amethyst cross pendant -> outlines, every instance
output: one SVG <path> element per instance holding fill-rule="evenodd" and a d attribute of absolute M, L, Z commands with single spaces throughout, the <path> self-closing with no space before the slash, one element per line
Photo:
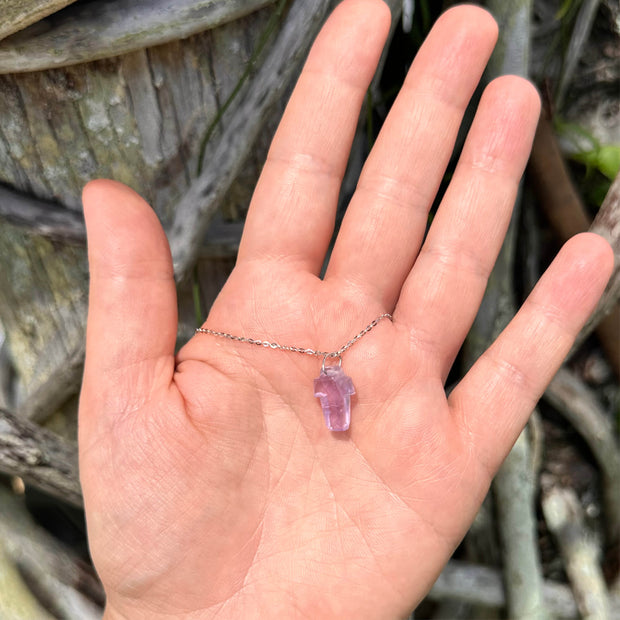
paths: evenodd
<path fill-rule="evenodd" d="M 328 366 L 324 365 L 318 378 L 314 379 L 314 396 L 319 397 L 327 428 L 331 431 L 346 431 L 350 424 L 350 397 L 355 391 L 351 378 L 344 374 L 340 365 Z"/>

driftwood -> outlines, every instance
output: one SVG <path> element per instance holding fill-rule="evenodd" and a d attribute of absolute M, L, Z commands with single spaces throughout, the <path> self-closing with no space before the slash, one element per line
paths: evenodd
<path fill-rule="evenodd" d="M 561 110 L 568 88 L 572 81 L 578 62 L 582 55 L 584 47 L 589 37 L 596 14 L 600 4 L 600 0 L 584 0 L 581 5 L 564 58 L 563 66 L 559 81 L 557 86 L 554 105 Z"/>
<path fill-rule="evenodd" d="M 172 2 L 165 0 L 88 0 L 79 3 L 70 11 L 51 16 L 33 29 L 0 43 L 0 73 L 12 73 L 44 70 L 107 58 L 182 39 L 240 18 L 272 3 L 276 0 L 176 0 Z"/>
<path fill-rule="evenodd" d="M 601 319 L 610 313 L 615 317 L 620 317 L 618 307 L 620 296 L 620 172 L 613 182 L 599 210 L 590 230 L 606 238 L 613 248 L 615 256 L 615 264 L 613 274 L 600 302 L 581 333 L 577 343 L 582 342 L 585 337 L 597 326 Z M 620 344 L 617 349 L 617 356 L 613 363 L 620 365 Z M 618 326 L 620 322 L 620 318 L 616 322 L 616 344 L 618 344 Z"/>
<path fill-rule="evenodd" d="M 2 13 L 2 19 L 0 22 L 0 40 L 9 35 L 22 29 L 52 13 L 74 2 L 76 0 L 0 0 L 0 9 Z"/>
<path fill-rule="evenodd" d="M 592 452 L 601 472 L 604 503 L 605 523 L 607 530 L 608 545 L 620 548 L 620 447 L 615 438 L 612 422 L 603 410 L 595 396 L 580 378 L 563 366 L 556 375 L 546 390 L 544 398 L 562 414 L 580 434 Z"/>
<path fill-rule="evenodd" d="M 560 487 L 556 481 L 550 480 L 543 484 L 542 506 L 547 526 L 556 538 L 580 613 L 583 618 L 591 620 L 607 620 L 609 616 L 609 597 L 600 565 L 600 550 L 593 537 L 585 525 L 583 511 L 574 490 Z"/>
<path fill-rule="evenodd" d="M 4 221 L 0 227 L 0 263 L 3 267 L 0 271 L 0 320 L 4 329 L 15 375 L 15 380 L 10 390 L 14 397 L 12 403 L 13 407 L 18 407 L 44 385 L 59 379 L 75 383 L 73 379 L 64 376 L 62 370 L 72 371 L 71 353 L 84 345 L 87 302 L 87 270 L 83 248 L 75 244 L 59 244 L 54 240 L 30 234 L 20 227 Z"/>
<path fill-rule="evenodd" d="M 76 506 L 82 506 L 82 499 L 79 481 L 77 446 L 38 426 L 22 419 L 4 410 L 0 410 L 0 472 L 21 477 L 24 481 Z"/>
<path fill-rule="evenodd" d="M 531 459 L 530 441 L 527 431 L 523 431 L 494 479 L 493 487 L 504 560 L 504 576 L 510 618 L 543 618 L 547 616 L 542 585 L 542 572 L 538 552 L 535 508 L 536 482 Z"/>
<path fill-rule="evenodd" d="M 104 601 L 104 591 L 91 565 L 78 558 L 75 553 L 59 542 L 44 529 L 36 524 L 26 508 L 23 496 L 14 495 L 0 485 L 0 536 L 7 558 L 23 572 L 51 608 L 62 617 L 88 620 L 102 616 L 99 609 Z M 31 616 L 25 615 L 18 618 L 30 620 Z M 0 599 L 3 592 L 0 588 Z"/>
<path fill-rule="evenodd" d="M 0 186 L 0 217 L 22 228 L 26 228 L 31 234 L 42 236 L 57 241 L 85 243 L 85 228 L 82 215 L 78 212 L 67 210 L 52 202 L 37 199 L 6 187 Z"/>
<path fill-rule="evenodd" d="M 0 543 L 0 617 L 14 620 L 54 620 L 52 615 L 45 611 L 32 592 L 28 588 L 18 570 L 9 557 L 4 552 L 2 543 Z"/>
<path fill-rule="evenodd" d="M 488 610 L 495 609 L 505 609 L 507 604 L 502 575 L 501 571 L 492 568 L 459 561 L 451 560 L 442 572 L 428 595 L 429 600 L 438 601 L 450 599 L 464 601 L 476 607 Z M 542 584 L 542 589 L 545 606 L 553 617 L 560 619 L 574 619 L 579 618 L 578 608 L 571 590 L 567 585 L 545 580 Z M 619 613 L 620 607 L 616 604 L 612 611 Z"/>

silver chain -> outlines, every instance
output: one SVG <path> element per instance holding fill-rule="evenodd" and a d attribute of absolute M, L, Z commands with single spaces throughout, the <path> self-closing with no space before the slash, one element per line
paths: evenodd
<path fill-rule="evenodd" d="M 293 352 L 325 358 L 340 358 L 342 354 L 361 338 L 375 327 L 382 319 L 387 318 L 392 319 L 392 315 L 388 313 L 384 313 L 376 318 L 355 336 L 336 351 L 328 352 L 295 346 L 283 345 L 278 343 L 239 336 L 206 328 L 196 328 L 196 333 L 202 333 L 231 340 L 279 350 Z"/>

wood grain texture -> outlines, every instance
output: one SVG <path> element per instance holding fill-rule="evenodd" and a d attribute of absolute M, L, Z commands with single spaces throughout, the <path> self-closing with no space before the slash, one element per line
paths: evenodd
<path fill-rule="evenodd" d="M 74 0 L 0 0 L 0 12 L 2 19 L 0 22 L 0 40 L 27 27 L 28 26 L 49 15 L 76 1 Z"/>
<path fill-rule="evenodd" d="M 169 0 L 91 0 L 80 2 L 66 11 L 50 17 L 41 23 L 0 43 L 0 73 L 8 73 L 37 71 L 107 58 L 186 38 L 197 33 L 223 25 L 272 4 L 274 0 Z M 71 1 L 64 0 L 65 5 Z"/>

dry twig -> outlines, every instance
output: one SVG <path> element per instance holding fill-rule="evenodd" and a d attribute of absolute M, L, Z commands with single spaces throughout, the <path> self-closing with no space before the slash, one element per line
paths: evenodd
<path fill-rule="evenodd" d="M 605 521 L 609 543 L 613 546 L 620 544 L 620 448 L 615 438 L 611 422 L 594 395 L 578 376 L 563 366 L 548 387 L 544 396 L 571 424 L 583 438 L 589 447 L 601 471 L 605 511 Z"/>
<path fill-rule="evenodd" d="M 600 302 L 581 333 L 577 344 L 585 339 L 604 317 L 610 313 L 616 322 L 615 341 L 617 345 L 620 341 L 618 334 L 618 325 L 620 325 L 620 312 L 618 308 L 618 301 L 620 297 L 620 173 L 618 173 L 609 190 L 589 231 L 602 235 L 612 246 L 615 256 L 615 267 L 609 283 Z M 620 367 L 620 345 L 616 352 L 616 358 L 612 360 L 616 367 Z"/>
<path fill-rule="evenodd" d="M 428 596 L 429 600 L 438 601 L 450 599 L 464 601 L 481 608 L 490 609 L 506 609 L 506 598 L 501 571 L 489 567 L 451 560 L 440 575 Z M 544 581 L 542 587 L 544 601 L 549 613 L 559 620 L 564 619 L 574 619 L 579 617 L 579 612 L 570 588 L 566 585 L 550 581 Z M 620 608 L 617 604 L 612 609 L 613 614 L 620 614 Z"/>
<path fill-rule="evenodd" d="M 589 620 L 606 620 L 609 616 L 609 597 L 599 562 L 600 558 L 600 551 L 592 535 L 588 532 L 584 522 L 583 512 L 576 494 L 571 488 L 561 488 L 551 480 L 547 485 L 543 485 L 542 506 L 547 526 L 556 538 L 579 610 L 582 617 Z"/>
<path fill-rule="evenodd" d="M 78 472 L 77 446 L 38 426 L 0 408 L 0 471 L 23 478 L 27 482 L 52 495 L 79 507 L 83 504 Z"/>
<path fill-rule="evenodd" d="M 99 607 L 105 602 L 103 590 L 92 568 L 77 557 L 42 528 L 36 525 L 25 506 L 23 497 L 14 495 L 0 486 L 0 538 L 3 542 L 7 556 L 28 578 L 35 585 L 39 594 L 47 601 L 49 608 L 67 618 L 79 618 L 83 620 L 98 619 L 101 615 Z M 30 616 L 23 616 L 24 620 L 30 620 Z"/>

